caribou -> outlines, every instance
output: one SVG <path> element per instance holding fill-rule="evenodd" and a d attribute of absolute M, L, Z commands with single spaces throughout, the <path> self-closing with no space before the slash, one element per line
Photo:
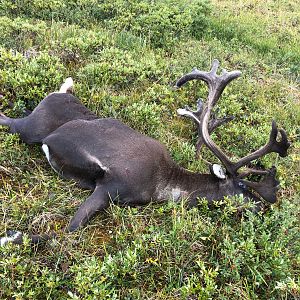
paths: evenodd
<path fill-rule="evenodd" d="M 211 138 L 211 133 L 218 127 L 230 121 L 233 117 L 215 118 L 213 110 L 226 86 L 242 74 L 238 71 L 227 72 L 224 68 L 218 76 L 219 61 L 214 60 L 210 71 L 201 71 L 195 68 L 177 81 L 175 87 L 179 88 L 191 80 L 202 80 L 208 85 L 208 95 L 206 101 L 198 99 L 196 111 L 186 107 L 177 111 L 180 116 L 185 116 L 195 121 L 198 133 L 197 153 L 204 144 L 214 154 L 223 165 L 210 164 L 210 174 L 195 173 L 181 167 L 172 159 L 165 146 L 158 141 L 142 134 L 114 118 L 100 118 L 81 104 L 79 100 L 71 93 L 73 82 L 71 78 L 67 79 L 59 91 L 50 94 L 31 112 L 25 117 L 16 119 L 10 118 L 1 113 L 0 118 L 0 125 L 7 126 L 11 133 L 18 133 L 21 139 L 28 144 L 39 143 L 51 167 L 62 177 L 75 180 L 81 187 L 93 191 L 90 195 L 80 206 L 64 231 L 72 232 L 85 225 L 95 214 L 108 208 L 111 202 L 122 205 L 143 205 L 153 202 L 173 201 L 178 202 L 184 199 L 190 207 L 197 206 L 199 199 L 205 199 L 210 204 L 223 199 L 228 196 L 241 195 L 245 202 L 253 202 L 253 211 L 260 211 L 266 203 L 276 203 L 276 192 L 279 183 L 276 179 L 276 168 L 264 169 L 250 166 L 251 162 L 271 152 L 276 152 L 282 157 L 286 156 L 290 144 L 283 129 L 278 130 L 275 121 L 273 121 L 269 139 L 263 147 L 236 161 L 232 161 Z M 2 245 L 8 242 L 19 244 L 23 242 L 23 233 L 16 231 L 11 232 L 0 240 Z M 28 235 L 32 243 L 38 243 L 49 239 L 53 235 L 43 234 Z M 255 181 L 250 179 L 254 177 L 259 179 Z"/>

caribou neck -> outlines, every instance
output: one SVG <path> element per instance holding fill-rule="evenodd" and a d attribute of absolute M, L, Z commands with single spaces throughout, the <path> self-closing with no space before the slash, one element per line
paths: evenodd
<path fill-rule="evenodd" d="M 179 201 L 182 199 L 187 199 L 192 200 L 198 197 L 202 197 L 207 199 L 209 201 L 222 199 L 224 196 L 236 194 L 234 184 L 232 180 L 219 180 L 216 176 L 209 174 L 201 174 L 192 172 L 174 164 L 168 171 L 165 178 L 169 178 L 164 180 L 164 184 L 159 186 L 160 191 L 158 191 L 158 199 L 166 198 L 170 198 L 175 201 Z"/>

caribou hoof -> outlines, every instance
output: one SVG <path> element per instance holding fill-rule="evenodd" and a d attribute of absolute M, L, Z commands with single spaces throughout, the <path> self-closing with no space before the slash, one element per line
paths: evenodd
<path fill-rule="evenodd" d="M 1 237 L 0 240 L 0 246 L 2 247 L 9 242 L 13 242 L 17 240 L 17 239 L 21 237 L 22 233 L 18 231 L 10 230 L 8 230 L 5 237 Z"/>

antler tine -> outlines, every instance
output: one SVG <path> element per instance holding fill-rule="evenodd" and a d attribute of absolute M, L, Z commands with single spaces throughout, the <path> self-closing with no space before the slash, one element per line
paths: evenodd
<path fill-rule="evenodd" d="M 212 66 L 210 71 L 209 72 L 201 71 L 196 68 L 193 68 L 192 72 L 189 73 L 183 76 L 176 82 L 175 87 L 179 88 L 187 82 L 191 80 L 192 80 L 196 79 L 205 81 L 208 84 L 210 84 L 212 80 L 212 76 L 210 75 L 215 75 L 216 77 L 216 73 L 220 63 L 219 62 L 218 60 L 214 59 L 212 63 Z"/>
<path fill-rule="evenodd" d="M 192 72 L 189 73 L 183 76 L 176 82 L 175 87 L 175 88 L 179 88 L 183 85 L 189 81 L 194 80 L 196 79 L 206 81 L 204 82 L 208 83 L 208 79 L 207 76 L 208 72 L 199 71 L 197 68 L 193 68 Z"/>
<path fill-rule="evenodd" d="M 221 75 L 217 75 L 217 71 L 219 66 L 219 60 L 213 60 L 211 69 L 209 72 L 205 72 L 195 69 L 190 73 L 185 75 L 178 80 L 176 84 L 177 87 L 180 87 L 187 82 L 191 80 L 196 79 L 202 80 L 207 83 L 209 90 L 207 101 L 205 106 L 202 111 L 200 118 L 194 112 L 187 108 L 185 109 L 180 109 L 177 111 L 179 115 L 189 116 L 195 120 L 199 125 L 199 140 L 205 144 L 220 160 L 224 165 L 227 170 L 230 174 L 234 175 L 233 164 L 225 154 L 212 140 L 210 136 L 209 126 L 211 113 L 213 108 L 217 102 L 223 91 L 229 82 L 230 82 L 241 75 L 241 72 L 237 71 L 228 72 L 223 69 Z"/>
<path fill-rule="evenodd" d="M 262 198 L 271 203 L 275 203 L 277 199 L 276 196 L 276 192 L 278 188 L 279 184 L 279 182 L 276 178 L 276 169 L 273 165 L 272 169 L 266 170 L 267 173 L 265 177 L 259 182 L 254 182 L 246 180 L 241 180 L 241 183 L 252 189 L 262 197 Z"/>
<path fill-rule="evenodd" d="M 242 158 L 234 164 L 233 168 L 235 172 L 241 167 L 246 165 L 250 162 L 269 153 L 273 152 L 277 153 L 282 157 L 288 156 L 287 155 L 287 151 L 290 145 L 287 138 L 286 132 L 282 129 L 279 130 L 281 136 L 281 140 L 277 141 L 276 139 L 278 135 L 278 131 L 277 126 L 275 121 L 272 121 L 272 129 L 270 135 L 269 141 L 262 147 L 249 155 Z"/>
<path fill-rule="evenodd" d="M 209 135 L 208 128 L 208 123 L 209 115 L 205 114 L 204 115 L 203 120 L 201 115 L 201 122 L 195 112 L 190 109 L 187 106 L 186 108 L 177 110 L 177 113 L 182 116 L 186 116 L 191 118 L 195 120 L 195 122 L 199 124 L 200 130 L 200 138 L 203 142 L 220 160 L 224 165 L 226 169 L 230 174 L 234 174 L 234 170 L 232 169 L 233 165 L 233 164 L 228 158 L 211 139 Z M 207 112 L 207 107 L 205 109 Z"/>
<path fill-rule="evenodd" d="M 222 125 L 231 121 L 234 119 L 234 116 L 228 116 L 220 118 L 213 116 L 209 123 L 209 133 L 211 133 L 217 128 Z M 186 109 L 193 113 L 198 118 L 200 118 L 203 110 L 203 102 L 201 98 L 200 97 L 197 101 L 197 108 L 195 111 L 190 108 L 190 107 L 186 105 L 185 108 Z M 194 120 L 195 121 L 195 119 L 189 115 L 186 115 L 186 117 L 188 117 Z M 200 136 L 200 127 L 198 126 L 198 132 Z M 195 122 L 197 125 L 198 125 L 198 122 Z"/>
<path fill-rule="evenodd" d="M 241 75 L 241 71 L 236 71 L 228 72 L 223 68 L 221 75 L 217 75 L 217 71 L 220 64 L 218 60 L 214 59 L 212 63 L 211 71 L 207 72 L 201 71 L 195 68 L 189 73 L 181 77 L 176 83 L 175 87 L 178 88 L 185 84 L 187 82 L 194 79 L 201 80 L 207 83 L 209 90 L 208 100 L 211 101 L 212 106 L 214 106 L 227 84 L 233 80 Z"/>
<path fill-rule="evenodd" d="M 220 126 L 229 122 L 234 119 L 234 116 L 229 116 L 220 118 L 216 118 L 214 115 L 209 122 L 208 132 L 211 134 L 214 130 Z M 203 140 L 201 136 L 201 127 L 199 122 L 195 120 L 195 118 L 189 114 L 184 114 L 184 116 L 188 117 L 194 120 L 197 127 L 198 134 L 198 138 L 196 146 L 196 157 L 198 157 L 202 146 L 204 144 Z M 203 102 L 201 98 L 200 97 L 197 101 L 197 108 L 195 111 L 190 108 L 191 107 L 185 106 L 185 110 L 190 112 L 199 119 L 201 116 L 204 107 Z"/>
<path fill-rule="evenodd" d="M 231 121 L 234 119 L 234 116 L 228 116 L 220 118 L 212 117 L 210 120 L 208 126 L 208 133 L 210 134 L 215 131 L 218 127 Z M 198 122 L 197 124 L 196 122 L 198 129 L 198 138 L 196 146 L 196 158 L 199 157 L 199 154 L 204 143 L 201 133 L 201 127 Z"/>
<path fill-rule="evenodd" d="M 199 119 L 203 110 L 203 102 L 201 98 L 200 97 L 197 101 L 197 109 L 195 111 L 190 108 L 190 107 L 186 105 L 185 108 L 186 109 L 190 111 L 194 114 L 195 114 Z M 188 116 L 186 117 L 191 117 L 189 116 Z"/>
<path fill-rule="evenodd" d="M 269 171 L 267 170 L 255 169 L 251 168 L 247 168 L 244 172 L 239 174 L 238 177 L 239 178 L 241 179 L 244 178 L 248 177 L 250 175 L 265 175 L 269 173 Z"/>

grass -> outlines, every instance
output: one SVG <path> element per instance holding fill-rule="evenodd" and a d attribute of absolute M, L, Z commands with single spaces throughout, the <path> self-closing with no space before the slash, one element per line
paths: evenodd
<path fill-rule="evenodd" d="M 111 207 L 106 213 L 98 216 L 85 228 L 73 234 L 62 234 L 62 230 L 88 193 L 77 188 L 73 182 L 62 180 L 49 167 L 38 146 L 28 146 L 19 141 L 18 135 L 8 135 L 4 126 L 0 131 L 0 236 L 8 229 L 17 229 L 24 232 L 39 232 L 58 231 L 58 237 L 42 247 L 8 245 L 0 249 L 0 299 L 298 299 L 300 295 L 300 242 L 299 201 L 300 197 L 299 166 L 300 157 L 299 28 L 300 16 L 296 1 L 234 1 L 230 0 L 206 2 L 200 1 L 157 1 L 153 7 L 149 1 L 105 1 L 105 5 L 99 6 L 97 1 L 2 1 L 0 5 L 0 27 L 2 34 L 0 45 L 0 93 L 4 95 L 0 109 L 9 116 L 20 116 L 24 107 L 33 108 L 49 93 L 58 89 L 64 78 L 72 76 L 75 82 L 75 92 L 81 101 L 101 117 L 113 116 L 122 120 L 134 128 L 165 143 L 176 161 L 192 171 L 208 172 L 205 160 L 215 161 L 214 157 L 204 148 L 201 154 L 203 159 L 195 160 L 194 155 L 196 137 L 192 122 L 176 117 L 176 109 L 187 105 L 194 106 L 197 98 L 205 94 L 206 88 L 198 83 L 192 83 L 178 92 L 170 88 L 181 75 L 196 66 L 200 69 L 208 70 L 212 58 L 218 58 L 227 70 L 239 69 L 244 75 L 227 87 L 219 105 L 219 115 L 232 114 L 236 116 L 234 121 L 216 131 L 214 138 L 234 159 L 260 147 L 268 137 L 272 118 L 286 130 L 292 145 L 287 158 L 280 159 L 274 154 L 260 160 L 265 167 L 276 165 L 281 186 L 278 202 L 263 216 L 250 214 L 238 218 L 230 198 L 210 211 L 205 202 L 198 209 L 186 210 L 183 205 L 167 204 L 133 208 Z M 9 108 L 8 101 L 14 102 L 15 109 Z M 137 13 L 144 17 L 136 18 Z"/>

